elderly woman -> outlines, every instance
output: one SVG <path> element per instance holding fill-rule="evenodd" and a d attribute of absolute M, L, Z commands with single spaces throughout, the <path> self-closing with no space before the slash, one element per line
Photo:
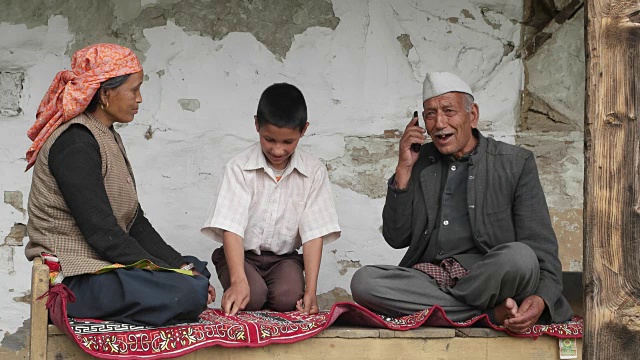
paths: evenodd
<path fill-rule="evenodd" d="M 215 297 L 205 262 L 189 256 L 184 257 L 164 241 L 145 217 L 138 200 L 133 173 L 122 142 L 113 125 L 132 122 L 142 100 L 140 89 L 143 82 L 143 72 L 138 59 L 131 50 L 115 44 L 98 44 L 81 49 L 73 55 L 71 70 L 58 73 L 40 105 L 35 123 L 27 132 L 33 143 L 27 154 L 28 168 L 35 166 L 28 206 L 29 215 L 28 232 L 30 239 L 25 251 L 27 258 L 43 257 L 52 270 L 52 282 L 65 284 L 75 294 L 77 301 L 68 304 L 68 316 L 82 318 L 96 318 L 133 324 L 158 326 L 198 320 L 198 316 Z"/>

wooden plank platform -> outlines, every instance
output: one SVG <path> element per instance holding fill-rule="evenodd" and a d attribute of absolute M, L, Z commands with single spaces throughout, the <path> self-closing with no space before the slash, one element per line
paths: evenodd
<path fill-rule="evenodd" d="M 335 360 L 342 359 L 354 360 L 361 359 L 409 359 L 413 358 L 444 359 L 464 359 L 503 360 L 516 358 L 520 360 L 559 359 L 559 345 L 557 339 L 544 336 L 535 340 L 510 337 L 501 332 L 483 328 L 473 328 L 459 329 L 424 327 L 409 331 L 397 331 L 357 327 L 333 326 L 314 337 L 292 344 L 271 345 L 260 348 L 225 348 L 218 346 L 202 349 L 182 357 L 182 359 L 219 359 L 242 360 L 265 359 Z M 47 359 L 92 359 L 53 325 L 49 325 L 48 334 Z M 581 353 L 582 341 L 578 339 L 578 359 L 582 358 Z"/>

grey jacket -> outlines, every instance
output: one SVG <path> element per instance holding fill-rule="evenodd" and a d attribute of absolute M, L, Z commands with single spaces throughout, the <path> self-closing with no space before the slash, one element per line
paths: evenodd
<path fill-rule="evenodd" d="M 533 153 L 528 150 L 484 137 L 478 131 L 473 130 L 479 141 L 477 152 L 470 161 L 467 197 L 472 232 L 477 246 L 484 253 L 501 244 L 518 241 L 526 244 L 536 253 L 540 267 L 539 285 L 535 293 L 544 300 L 549 310 L 550 319 L 540 318 L 541 322 L 561 322 L 571 319 L 572 311 L 562 293 L 562 270 L 558 255 L 558 245 L 552 226 L 543 190 L 541 186 Z M 383 236 L 389 245 L 397 249 L 409 247 L 399 266 L 410 267 L 416 263 L 425 252 L 434 227 L 441 196 L 442 167 L 438 163 L 445 159 L 431 142 L 422 146 L 419 158 L 413 168 L 409 187 L 405 190 L 397 190 L 390 184 L 383 212 Z M 393 176 L 388 184 L 395 182 Z"/>

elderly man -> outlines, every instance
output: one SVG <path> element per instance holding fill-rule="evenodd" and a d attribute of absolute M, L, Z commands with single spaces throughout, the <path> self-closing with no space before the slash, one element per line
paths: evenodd
<path fill-rule="evenodd" d="M 561 265 L 558 256 L 558 248 L 532 151 L 484 137 L 478 130 L 479 110 L 469 86 L 452 73 L 431 73 L 426 76 L 423 88 L 423 116 L 427 132 L 433 141 L 417 150 L 415 145 L 425 142 L 425 130 L 418 125 L 418 118 L 414 117 L 407 126 L 399 144 L 399 159 L 395 174 L 390 178 L 383 214 L 383 237 L 392 248 L 409 248 L 398 266 L 365 266 L 354 274 L 351 284 L 352 294 L 355 301 L 377 312 L 390 316 L 406 315 L 437 305 L 441 306 L 452 320 L 461 321 L 486 312 L 493 322 L 504 325 L 513 332 L 522 332 L 537 323 L 563 322 L 571 318 L 573 312 L 562 294 Z"/>

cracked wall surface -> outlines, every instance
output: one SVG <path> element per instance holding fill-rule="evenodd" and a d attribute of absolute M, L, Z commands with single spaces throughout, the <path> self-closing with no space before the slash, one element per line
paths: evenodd
<path fill-rule="evenodd" d="M 529 5 L 529 14 L 536 15 L 526 23 L 524 44 L 536 43 L 536 47 L 524 45 L 525 84 L 520 125 L 516 143 L 533 151 L 537 157 L 543 187 L 546 193 L 555 230 L 559 240 L 560 257 L 565 271 L 582 271 L 582 240 L 583 170 L 584 166 L 583 143 L 585 71 L 584 44 L 584 11 L 582 1 L 557 0 L 546 3 L 531 1 Z"/>
<path fill-rule="evenodd" d="M 318 287 L 320 307 L 327 308 L 335 301 L 350 300 L 349 285 L 352 274 L 364 264 L 397 264 L 405 250 L 392 250 L 381 237 L 380 226 L 387 180 L 396 166 L 398 141 L 414 110 L 421 110 L 421 82 L 427 71 L 453 71 L 468 81 L 475 93 L 481 116 L 480 129 L 487 135 L 534 150 L 560 245 L 564 269 L 581 270 L 582 128 L 578 77 L 580 61 L 578 41 L 579 14 L 562 21 L 560 11 L 566 0 L 547 1 L 554 9 L 537 6 L 533 10 L 520 1 L 502 0 L 409 1 L 321 0 L 138 0 L 70 1 L 58 0 L 0 0 L 0 95 L 0 120 L 2 127 L 0 147 L 0 181 L 5 200 L 0 206 L 0 333 L 0 351 L 20 347 L 27 330 L 30 265 L 24 257 L 26 212 L 31 172 L 24 173 L 24 155 L 30 144 L 25 133 L 35 118 L 36 108 L 57 71 L 68 68 L 72 52 L 94 42 L 114 42 L 130 47 L 142 58 L 145 74 L 140 111 L 133 123 L 118 126 L 137 177 L 138 196 L 147 216 L 165 240 L 184 254 L 199 254 L 205 261 L 217 245 L 198 233 L 227 160 L 257 140 L 253 118 L 261 92 L 274 82 L 290 82 L 302 89 L 307 101 L 310 126 L 299 146 L 319 157 L 327 165 L 342 230 L 342 239 L 325 246 Z M 544 44 L 532 53 L 524 53 L 523 46 L 554 19 L 559 19 Z M 219 301 L 223 290 L 214 278 Z M 556 76 L 566 71 L 570 80 Z M 541 74 L 552 68 L 554 76 Z M 558 49 L 570 49 L 565 56 Z"/>

